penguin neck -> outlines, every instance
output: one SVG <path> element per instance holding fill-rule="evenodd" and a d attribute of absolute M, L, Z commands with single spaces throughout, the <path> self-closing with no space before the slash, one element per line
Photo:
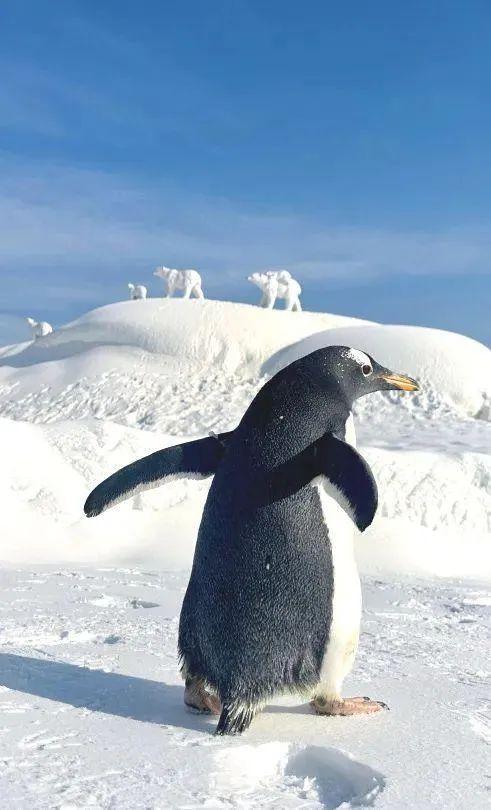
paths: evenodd
<path fill-rule="evenodd" d="M 351 404 L 340 387 L 334 379 L 330 385 L 321 387 L 306 376 L 303 380 L 300 376 L 293 379 L 277 381 L 276 387 L 265 386 L 256 398 L 255 403 L 246 414 L 240 426 L 240 432 L 247 437 L 248 452 L 254 457 L 257 463 L 262 465 L 266 456 L 271 464 L 283 463 L 289 458 L 293 457 L 327 433 L 331 433 L 340 439 L 345 440 L 346 426 L 351 414 Z"/>
<path fill-rule="evenodd" d="M 346 424 L 352 415 L 352 402 L 349 401 L 344 391 L 336 379 L 329 380 L 329 386 L 321 388 L 316 392 L 315 398 L 318 403 L 318 409 L 320 420 L 319 426 L 322 427 L 322 433 L 331 433 L 340 438 L 344 438 Z"/>

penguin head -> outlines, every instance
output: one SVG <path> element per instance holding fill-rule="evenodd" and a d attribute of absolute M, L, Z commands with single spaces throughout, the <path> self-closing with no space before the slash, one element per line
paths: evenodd
<path fill-rule="evenodd" d="M 318 350 L 304 358 L 309 366 L 309 373 L 313 373 L 321 386 L 332 390 L 333 385 L 342 394 L 344 399 L 350 406 L 357 399 L 363 396 L 377 391 L 392 390 L 415 391 L 419 390 L 419 384 L 413 379 L 405 375 L 394 372 L 380 364 L 368 354 L 360 350 L 344 346 L 330 346 Z"/>

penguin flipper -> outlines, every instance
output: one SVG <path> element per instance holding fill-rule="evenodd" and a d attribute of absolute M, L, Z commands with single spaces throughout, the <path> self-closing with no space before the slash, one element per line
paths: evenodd
<path fill-rule="evenodd" d="M 357 526 L 360 531 L 364 531 L 373 521 L 378 505 L 378 492 L 377 485 L 372 472 L 368 464 L 358 451 L 349 444 L 329 433 L 320 438 L 314 445 L 314 459 L 313 464 L 316 475 L 320 475 L 327 479 L 327 492 L 335 499 Z"/>
<path fill-rule="evenodd" d="M 195 478 L 205 478 L 215 473 L 223 457 L 227 442 L 233 432 L 228 432 L 189 442 L 160 450 L 124 467 L 110 476 L 98 485 L 89 495 L 84 505 L 84 512 L 87 517 L 93 517 L 139 492 L 157 487 L 168 481 L 186 477 Z"/>

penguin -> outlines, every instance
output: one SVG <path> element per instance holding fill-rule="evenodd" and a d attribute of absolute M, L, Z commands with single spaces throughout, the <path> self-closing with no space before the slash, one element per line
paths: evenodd
<path fill-rule="evenodd" d="M 365 697 L 343 698 L 341 686 L 355 659 L 361 616 L 361 590 L 353 549 L 353 523 L 361 533 L 373 522 L 377 507 L 377 487 L 369 465 L 353 445 L 352 406 L 359 397 L 382 390 L 416 391 L 420 387 L 414 379 L 388 370 L 362 351 L 341 345 L 318 349 L 283 368 L 261 388 L 235 430 L 159 451 L 115 473 L 88 495 L 84 513 L 91 517 L 138 491 L 181 476 L 201 477 L 214 476 L 202 515 L 191 574 L 181 611 L 178 646 L 185 687 L 184 700 L 189 709 L 218 714 L 217 734 L 233 734 L 245 731 L 258 711 L 277 693 L 292 692 L 310 695 L 313 711 L 323 715 L 371 714 L 387 706 Z"/>

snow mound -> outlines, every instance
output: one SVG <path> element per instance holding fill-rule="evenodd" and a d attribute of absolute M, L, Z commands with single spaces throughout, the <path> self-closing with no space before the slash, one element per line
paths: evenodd
<path fill-rule="evenodd" d="M 233 427 L 257 389 L 261 366 L 271 354 L 299 339 L 331 327 L 362 322 L 336 315 L 267 311 L 254 306 L 212 301 L 151 299 L 137 302 L 128 301 L 99 308 L 34 343 L 25 343 L 0 349 L 0 415 L 19 420 L 51 422 L 68 418 L 84 419 L 93 417 L 118 421 L 124 424 L 174 433 L 196 434 L 211 429 Z"/>
<path fill-rule="evenodd" d="M 429 328 L 393 325 L 358 325 L 331 329 L 312 335 L 277 352 L 263 365 L 263 372 L 273 374 L 295 360 L 321 347 L 331 345 L 346 345 L 366 351 L 378 361 L 395 371 L 408 374 L 422 382 L 422 392 L 405 400 L 410 403 L 409 407 L 430 409 L 436 401 L 471 416 L 483 416 L 491 395 L 491 352 L 487 347 L 472 339 L 459 334 Z"/>
<path fill-rule="evenodd" d="M 242 801 L 257 805 L 258 795 L 263 793 L 266 785 L 278 794 L 279 806 L 291 806 L 288 800 L 292 795 L 308 801 L 310 806 L 316 808 L 343 808 L 372 805 L 384 789 L 386 781 L 382 774 L 335 749 L 314 745 L 297 745 L 284 742 L 270 742 L 257 745 L 238 745 L 231 749 L 219 751 L 215 758 L 216 771 L 211 775 L 211 787 L 221 795 L 240 793 Z"/>
<path fill-rule="evenodd" d="M 174 358 L 181 364 L 201 367 L 218 367 L 229 373 L 239 370 L 255 373 L 269 356 L 287 344 L 328 328 L 368 322 L 341 316 L 308 312 L 296 313 L 266 310 L 254 306 L 226 302 L 173 299 L 150 299 L 139 302 L 138 307 L 129 301 L 109 305 L 93 310 L 44 339 L 28 345 L 20 352 L 6 351 L 3 360 L 5 364 L 19 367 L 60 360 L 100 346 L 130 346 L 148 353 L 166 358 Z"/>
<path fill-rule="evenodd" d="M 402 396 L 399 392 L 374 395 L 358 401 L 355 409 L 360 421 L 385 431 L 389 425 L 409 419 L 440 420 L 452 413 L 489 419 L 491 398 L 491 353 L 485 346 L 461 335 L 417 327 L 381 326 L 338 316 L 318 313 L 290 313 L 225 302 L 152 299 L 135 303 L 130 301 L 99 308 L 41 340 L 0 349 L 0 414 L 17 420 L 52 422 L 69 418 L 84 419 L 94 417 L 173 434 L 195 435 L 213 429 L 230 429 L 239 419 L 262 382 L 261 374 L 272 374 L 296 358 L 323 345 L 345 344 L 364 349 L 395 370 L 404 371 L 421 380 L 423 387 L 420 393 Z"/>

